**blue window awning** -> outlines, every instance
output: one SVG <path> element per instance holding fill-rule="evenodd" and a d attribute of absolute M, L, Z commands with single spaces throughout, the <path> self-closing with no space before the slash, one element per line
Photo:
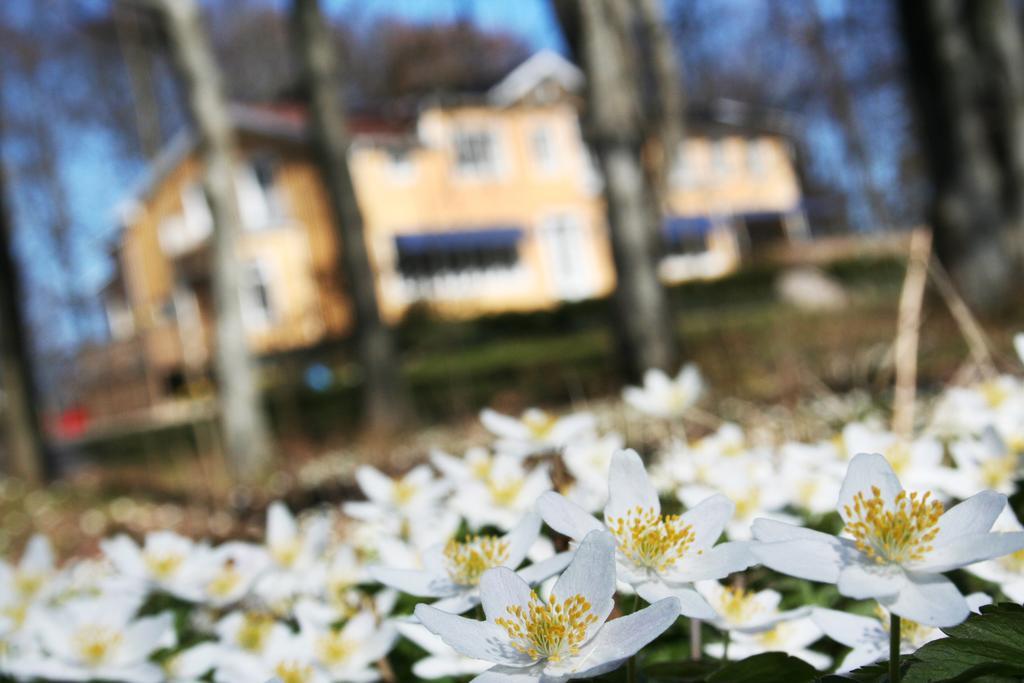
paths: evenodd
<path fill-rule="evenodd" d="M 395 237 L 396 247 L 401 254 L 415 254 L 433 252 L 471 251 L 475 250 L 508 248 L 516 246 L 523 234 L 523 230 L 517 227 L 497 226 L 498 227 L 467 230 L 454 229 L 450 231 L 399 235 Z"/>
<path fill-rule="evenodd" d="M 665 219 L 663 226 L 666 238 L 670 241 L 679 241 L 684 239 L 703 236 L 707 234 L 713 227 L 710 219 L 705 216 L 672 216 Z"/>

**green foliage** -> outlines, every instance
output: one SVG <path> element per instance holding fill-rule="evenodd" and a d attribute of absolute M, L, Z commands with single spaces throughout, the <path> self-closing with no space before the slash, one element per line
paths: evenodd
<path fill-rule="evenodd" d="M 707 659 L 696 661 L 678 661 L 653 664 L 645 668 L 643 679 L 650 683 L 801 683 L 814 681 L 817 673 L 815 669 L 805 662 L 799 659 L 780 652 L 771 652 L 753 656 L 736 662 L 723 662 L 719 660 Z"/>
<path fill-rule="evenodd" d="M 912 655 L 905 658 L 902 668 L 902 683 L 958 683 L 968 681 L 981 681 L 993 683 L 1024 680 L 1024 606 L 1004 603 L 981 608 L 981 614 L 972 614 L 963 624 L 943 630 L 949 637 L 928 643 Z M 842 681 L 856 681 L 866 683 L 882 683 L 889 680 L 886 665 L 881 663 L 865 667 L 846 675 L 825 677 L 822 683 L 838 683 Z"/>

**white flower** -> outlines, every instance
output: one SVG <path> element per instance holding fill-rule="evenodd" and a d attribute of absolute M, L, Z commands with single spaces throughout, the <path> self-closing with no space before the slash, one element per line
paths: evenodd
<path fill-rule="evenodd" d="M 1019 333 L 1014 336 L 1014 346 L 1018 356 L 1023 365 L 1024 363 L 1024 333 Z"/>
<path fill-rule="evenodd" d="M 481 592 L 486 621 L 480 622 L 443 612 L 426 605 L 417 605 L 416 614 L 423 625 L 464 656 L 488 661 L 497 665 L 473 680 L 495 683 L 537 679 L 549 683 L 575 678 L 590 678 L 614 669 L 669 627 L 680 613 L 675 599 L 667 598 L 628 616 L 606 621 L 614 605 L 615 581 L 614 539 L 609 533 L 597 531 L 587 536 L 580 545 L 574 559 L 557 581 L 549 600 L 543 602 L 520 577 L 507 568 L 496 568 L 485 573 L 481 581 Z"/>
<path fill-rule="evenodd" d="M 547 524 L 556 531 L 578 541 L 594 530 L 608 529 L 617 543 L 616 554 L 619 580 L 628 584 L 644 599 L 652 603 L 669 596 L 678 598 L 682 615 L 711 620 L 716 614 L 691 585 L 693 581 L 723 578 L 729 574 L 749 567 L 754 562 L 745 543 L 737 542 L 714 545 L 734 511 L 734 504 L 722 495 L 711 496 L 682 515 L 663 515 L 657 493 L 647 477 L 642 461 L 634 451 L 626 450 L 614 454 L 609 475 L 609 501 L 604 510 L 604 524 L 557 493 L 547 493 L 538 500 L 538 509 Z"/>
<path fill-rule="evenodd" d="M 284 683 L 327 683 L 331 680 L 317 663 L 312 643 L 307 637 L 294 633 L 282 624 L 267 633 L 265 643 L 259 651 L 229 651 L 224 653 L 217 665 L 215 680 L 219 683 L 249 683 L 267 681 L 275 678 Z"/>
<path fill-rule="evenodd" d="M 49 541 L 45 536 L 37 534 L 30 538 L 16 567 L 0 559 L 0 607 L 14 603 L 25 603 L 34 599 L 43 592 L 48 583 L 54 578 L 56 571 L 53 551 Z"/>
<path fill-rule="evenodd" d="M 651 416 L 666 419 L 675 419 L 683 416 L 699 399 L 704 389 L 703 381 L 696 366 L 688 363 L 673 379 L 659 369 L 650 369 L 645 372 L 642 387 L 628 387 L 622 392 L 625 402 L 639 412 Z"/>
<path fill-rule="evenodd" d="M 459 677 L 479 674 L 492 666 L 492 662 L 463 656 L 449 646 L 438 636 L 431 632 L 421 624 L 405 621 L 398 621 L 395 625 L 400 634 L 427 652 L 429 655 L 417 661 L 413 666 L 412 672 L 419 678 L 428 680 L 447 677 Z"/>
<path fill-rule="evenodd" d="M 455 486 L 468 481 L 486 481 L 491 472 L 494 457 L 487 449 L 475 447 L 467 450 L 463 458 L 459 458 L 437 449 L 431 452 L 430 458 L 435 467 Z"/>
<path fill-rule="evenodd" d="M 983 579 L 999 585 L 1002 592 L 1014 602 L 1019 603 L 1024 602 L 1024 549 L 1007 555 L 968 566 L 966 570 Z M 1003 510 L 993 526 L 993 530 L 1015 532 L 1022 532 L 1024 529 L 1008 504 Z"/>
<path fill-rule="evenodd" d="M 1020 457 L 1015 453 L 1010 451 L 994 429 L 987 427 L 979 437 L 969 437 L 950 443 L 950 453 L 957 466 L 955 471 L 948 471 L 936 476 L 936 485 L 952 496 L 958 498 L 966 498 L 981 490 L 990 489 L 1010 496 L 1017 491 L 1017 480 L 1021 474 Z"/>
<path fill-rule="evenodd" d="M 830 657 L 809 649 L 809 646 L 822 637 L 822 630 L 808 617 L 805 616 L 778 622 L 770 628 L 751 633 L 739 631 L 732 634 L 727 653 L 723 642 L 709 643 L 704 650 L 712 656 L 720 658 L 725 654 L 731 660 L 739 660 L 766 652 L 779 651 L 801 659 L 818 669 L 824 669 L 830 665 L 832 661 Z"/>
<path fill-rule="evenodd" d="M 264 652 L 271 640 L 271 636 L 277 632 L 282 631 L 288 634 L 289 630 L 285 624 L 279 621 L 270 613 L 263 611 L 234 611 L 227 614 L 218 621 L 214 629 L 220 643 L 225 649 L 259 654 Z"/>
<path fill-rule="evenodd" d="M 715 618 L 707 620 L 710 624 L 723 631 L 729 631 L 753 633 L 770 629 L 779 622 L 792 619 L 807 614 L 806 608 L 782 612 L 777 609 L 782 597 L 778 592 L 770 589 L 755 591 L 733 586 L 724 586 L 716 581 L 700 581 L 695 583 L 695 587 L 716 613 Z"/>
<path fill-rule="evenodd" d="M 342 628 L 337 628 L 299 613 L 300 637 L 304 644 L 302 649 L 311 651 L 316 665 L 323 670 L 330 681 L 357 683 L 378 680 L 379 674 L 371 667 L 372 663 L 384 657 L 394 645 L 397 635 L 393 624 L 386 622 L 380 626 L 373 612 L 361 611 L 347 621 Z"/>
<path fill-rule="evenodd" d="M 128 536 L 122 534 L 111 539 L 104 539 L 100 545 L 105 555 L 124 578 L 146 588 L 157 588 L 182 599 L 195 602 L 200 601 L 202 596 L 195 586 L 189 584 L 185 579 L 189 574 L 193 563 L 202 562 L 209 548 L 171 531 L 156 531 L 146 535 L 143 548 Z"/>
<path fill-rule="evenodd" d="M 129 683 L 157 683 L 164 680 L 164 673 L 158 665 L 149 661 L 150 656 L 158 649 L 174 646 L 176 639 L 172 616 L 168 613 L 137 619 L 133 618 L 139 604 L 137 600 L 114 597 L 75 600 L 40 614 L 33 625 L 45 656 L 33 662 L 24 662 L 21 671 L 40 678 L 73 681 L 108 680 Z"/>
<path fill-rule="evenodd" d="M 846 425 L 842 431 L 845 452 L 851 455 L 859 453 L 881 453 L 892 467 L 897 476 L 912 490 L 926 490 L 935 488 L 940 477 L 957 475 L 942 465 L 943 455 L 943 445 L 932 437 L 923 437 L 909 442 L 892 432 L 874 427 L 864 423 L 854 422 Z"/>
<path fill-rule="evenodd" d="M 877 606 L 875 618 L 824 608 L 813 608 L 811 617 L 816 625 L 830 638 L 853 649 L 847 655 L 837 669 L 837 673 L 845 673 L 888 657 L 890 644 L 889 615 L 883 608 Z M 911 654 L 926 643 L 946 636 L 940 629 L 904 619 L 901 623 L 900 634 L 900 652 L 904 655 Z M 966 597 L 972 611 L 977 611 L 980 606 L 992 602 L 989 597 L 979 592 Z"/>
<path fill-rule="evenodd" d="M 780 452 L 781 465 L 778 478 L 775 483 L 784 485 L 788 490 L 788 497 L 792 505 L 812 515 L 821 515 L 832 511 L 839 494 L 845 467 L 839 460 L 839 455 L 834 443 L 827 441 L 814 444 L 808 444 L 792 442 L 784 444 Z"/>
<path fill-rule="evenodd" d="M 471 481 L 462 485 L 451 501 L 452 507 L 463 515 L 468 525 L 474 530 L 490 524 L 504 531 L 511 529 L 534 504 L 539 495 L 552 488 L 547 465 L 542 464 L 528 470 L 520 459 L 507 454 L 495 456 L 490 474 L 485 481 Z"/>
<path fill-rule="evenodd" d="M 610 433 L 603 436 L 578 440 L 567 445 L 561 455 L 566 468 L 573 477 L 575 481 L 567 495 L 572 500 L 589 511 L 593 512 L 603 508 L 607 501 L 608 491 L 608 476 L 612 455 L 624 447 L 624 439 L 620 434 Z"/>
<path fill-rule="evenodd" d="M 364 465 L 358 468 L 355 475 L 358 485 L 367 498 L 367 502 L 348 502 L 343 507 L 344 513 L 365 521 L 390 522 L 397 532 L 410 519 L 424 515 L 431 516 L 436 513 L 440 500 L 450 492 L 451 483 L 436 478 L 430 466 L 420 465 L 413 468 L 403 476 L 392 479 L 372 466 Z"/>
<path fill-rule="evenodd" d="M 232 541 L 202 553 L 196 558 L 188 562 L 176 586 L 176 594 L 183 596 L 193 596 L 193 600 L 212 607 L 221 608 L 236 603 L 249 593 L 254 584 L 270 565 L 271 561 L 268 554 L 263 548 L 247 543 Z"/>
<path fill-rule="evenodd" d="M 481 423 L 498 438 L 495 447 L 499 452 L 521 457 L 549 451 L 557 451 L 574 440 L 592 433 L 595 427 L 594 415 L 585 412 L 575 413 L 559 418 L 537 408 L 529 408 L 518 419 L 486 408 L 480 414 Z"/>
<path fill-rule="evenodd" d="M 358 557 L 353 547 L 346 545 L 339 545 L 333 551 L 333 555 L 319 562 L 307 576 L 311 585 L 316 587 L 308 592 L 324 601 L 324 607 L 330 610 L 333 615 L 332 621 L 348 618 L 360 608 L 370 597 L 358 588 L 360 584 L 370 583 L 371 578 L 367 569 Z M 390 595 L 391 591 L 381 591 L 386 598 L 395 597 Z M 386 603 L 380 607 L 389 607 Z"/>
<path fill-rule="evenodd" d="M 500 566 L 514 570 L 524 561 L 530 548 L 539 536 L 541 519 L 533 512 L 527 514 L 514 529 L 504 536 L 472 536 L 462 541 L 450 540 L 442 546 L 437 546 L 426 553 L 423 569 L 409 569 L 382 567 L 371 568 L 370 573 L 378 582 L 418 597 L 441 598 L 433 607 L 457 614 L 464 612 L 478 604 L 480 600 L 479 580 L 487 570 Z M 519 575 L 532 586 L 561 571 L 571 558 L 569 552 L 523 569 Z"/>
<path fill-rule="evenodd" d="M 276 609 L 281 609 L 297 596 L 305 594 L 310 587 L 306 579 L 306 574 L 322 556 L 329 538 L 330 529 L 328 520 L 320 515 L 314 516 L 301 526 L 283 503 L 274 501 L 268 509 L 265 547 L 270 559 L 270 568 L 258 581 L 254 590 L 264 600 Z"/>
<path fill-rule="evenodd" d="M 756 520 L 753 532 L 759 542 L 750 549 L 763 564 L 777 571 L 809 580 L 836 583 L 841 594 L 856 599 L 874 598 L 895 614 L 927 625 L 944 626 L 957 624 L 968 615 L 968 605 L 956 587 L 940 573 L 1024 549 L 1024 533 L 989 533 L 992 525 L 1006 503 L 1006 497 L 991 491 L 983 491 L 943 513 L 943 505 L 928 495 L 906 494 L 885 458 L 878 454 L 859 454 L 851 461 L 837 505 L 849 538 L 831 536 L 820 532 L 768 520 Z"/>
<path fill-rule="evenodd" d="M 215 643 L 205 642 L 173 655 L 163 663 L 167 683 L 202 683 L 204 676 L 215 667 L 220 658 L 224 653 L 222 647 Z"/>

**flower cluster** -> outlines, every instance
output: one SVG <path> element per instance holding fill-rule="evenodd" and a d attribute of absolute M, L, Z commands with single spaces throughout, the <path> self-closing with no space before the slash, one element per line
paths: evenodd
<path fill-rule="evenodd" d="M 723 634 L 698 645 L 715 658 L 736 659 L 767 651 L 784 651 L 820 669 L 848 670 L 887 656 L 889 615 L 901 616 L 900 649 L 910 653 L 996 596 L 1024 601 L 1024 529 L 1006 502 L 1018 487 L 1024 444 L 1024 381 L 1009 374 L 946 390 L 916 434 L 896 434 L 871 421 L 848 422 L 833 438 L 815 443 L 755 443 L 738 424 L 723 423 L 695 440 L 683 430 L 705 390 L 698 370 L 689 366 L 674 378 L 653 370 L 623 397 L 628 410 L 662 422 L 657 437 L 640 441 L 653 451 L 648 462 L 588 412 L 558 417 L 533 408 L 518 418 L 485 410 L 480 418 L 494 440 L 459 457 L 435 450 L 429 460 L 395 479 L 368 465 L 357 468 L 356 479 L 365 499 L 295 517 L 280 501 L 268 507 L 262 542 L 205 543 L 161 530 L 138 541 L 123 535 L 103 540 L 99 556 L 58 566 L 46 538 L 33 537 L 16 563 L 0 562 L 0 674 L 19 680 L 246 683 L 275 680 L 285 683 L 394 680 L 392 649 L 404 637 L 421 656 L 408 664 L 418 679 L 470 676 L 489 682 L 593 678 L 623 665 L 645 649 L 704 622 Z M 809 581 L 834 584 L 841 598 L 829 608 L 802 604 L 761 567 Z M 988 590 L 965 597 L 945 574 L 963 568 Z M 817 643 L 827 637 L 851 649 L 836 665 Z"/>

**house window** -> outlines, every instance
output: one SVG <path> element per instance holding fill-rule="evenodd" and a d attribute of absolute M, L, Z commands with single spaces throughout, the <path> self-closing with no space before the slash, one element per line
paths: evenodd
<path fill-rule="evenodd" d="M 541 126 L 533 130 L 531 137 L 531 148 L 534 159 L 538 167 L 545 171 L 551 172 L 557 168 L 557 158 L 555 153 L 554 140 L 549 127 L 545 126 Z"/>
<path fill-rule="evenodd" d="M 242 264 L 242 281 L 241 286 L 243 318 L 247 327 L 254 330 L 263 330 L 270 326 L 275 318 L 269 269 L 264 263 L 257 261 Z"/>
<path fill-rule="evenodd" d="M 577 300 L 583 298 L 591 293 L 591 280 L 587 252 L 586 237 L 581 223 L 576 216 L 570 213 L 556 213 L 545 218 L 540 224 L 540 236 L 543 241 L 548 263 L 548 269 L 556 295 L 565 300 Z"/>
<path fill-rule="evenodd" d="M 275 158 L 269 155 L 263 154 L 253 157 L 250 164 L 239 169 L 236 174 L 236 187 L 241 217 L 246 228 L 250 230 L 260 230 L 270 228 L 282 221 L 285 216 L 284 203 L 279 189 L 276 183 L 278 166 Z"/>
<path fill-rule="evenodd" d="M 490 284 L 501 285 L 502 279 L 517 271 L 520 262 L 518 245 L 523 231 L 516 228 L 493 228 L 481 230 L 469 230 L 399 236 L 395 237 L 397 256 L 397 269 L 412 298 L 470 298 L 479 294 Z"/>
<path fill-rule="evenodd" d="M 747 147 L 747 164 L 748 170 L 752 175 L 759 176 L 763 175 L 766 169 L 768 152 L 767 145 L 765 141 L 761 139 L 755 139 L 748 142 Z"/>
<path fill-rule="evenodd" d="M 729 170 L 729 164 L 725 140 L 715 140 L 712 145 L 711 154 L 713 171 L 718 175 L 725 175 Z"/>
<path fill-rule="evenodd" d="M 415 168 L 410 148 L 406 146 L 391 146 L 387 148 L 387 154 L 389 165 L 389 171 L 394 178 L 401 180 L 407 180 L 413 177 Z"/>
<path fill-rule="evenodd" d="M 181 196 L 184 216 L 184 235 L 177 236 L 183 244 L 193 245 L 205 239 L 211 232 L 213 225 L 212 214 L 203 188 L 200 183 L 190 183 L 183 191 Z"/>
<path fill-rule="evenodd" d="M 497 162 L 496 137 L 492 131 L 481 129 L 475 130 L 460 130 L 455 133 L 454 141 L 456 162 L 456 170 L 460 175 L 482 177 L 486 177 L 496 175 L 498 168 Z"/>
<path fill-rule="evenodd" d="M 675 256 L 682 256 L 702 254 L 708 250 L 707 236 L 712 227 L 711 220 L 703 216 L 686 217 L 674 216 L 666 219 L 664 227 L 664 239 L 666 255 Z"/>

